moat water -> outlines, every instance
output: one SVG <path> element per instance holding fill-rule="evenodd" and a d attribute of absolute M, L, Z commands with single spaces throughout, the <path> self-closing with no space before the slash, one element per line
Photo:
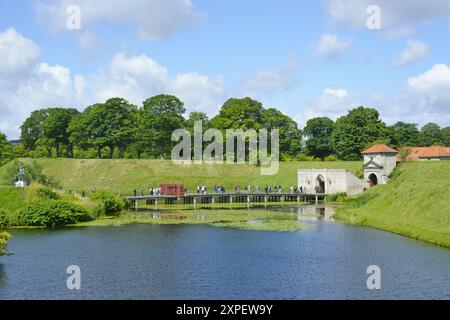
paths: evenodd
<path fill-rule="evenodd" d="M 202 225 L 154 225 L 146 224 L 117 227 L 92 227 L 55 230 L 9 230 L 13 237 L 8 245 L 11 255 L 0 258 L 0 299 L 431 299 L 450 299 L 450 250 L 378 230 L 342 224 L 327 218 L 319 219 L 303 215 L 303 209 L 286 208 L 298 216 L 300 222 L 312 224 L 313 228 L 296 232 L 251 231 Z M 65 271 L 69 265 L 79 266 L 81 271 L 81 290 L 69 290 L 65 282 L 69 276 Z M 381 290 L 368 290 L 366 283 L 369 276 L 366 272 L 369 265 L 378 265 L 381 271 Z"/>

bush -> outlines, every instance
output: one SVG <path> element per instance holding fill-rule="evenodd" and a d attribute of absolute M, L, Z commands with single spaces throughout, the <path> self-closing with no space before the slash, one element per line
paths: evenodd
<path fill-rule="evenodd" d="M 124 204 L 122 200 L 118 198 L 115 194 L 106 191 L 102 191 L 102 192 L 95 193 L 90 195 L 91 200 L 98 201 L 101 203 L 103 209 L 103 213 L 106 215 L 110 216 L 117 215 L 123 210 L 124 206 Z"/>
<path fill-rule="evenodd" d="M 30 204 L 19 212 L 18 217 L 18 223 L 22 226 L 34 226 L 57 227 L 92 220 L 88 213 L 83 207 L 59 200 L 45 200 L 43 201 L 35 202 Z"/>
<path fill-rule="evenodd" d="M 53 200 L 57 200 L 59 199 L 59 195 L 55 192 L 52 190 L 48 188 L 40 188 L 37 190 L 37 194 L 39 198 L 44 199 Z"/>
<path fill-rule="evenodd" d="M 1 234 L 0 232 L 0 256 L 4 255 L 6 251 L 6 249 L 7 243 L 11 236 L 7 233 L 6 232 L 2 232 Z"/>
<path fill-rule="evenodd" d="M 346 199 L 347 197 L 347 193 L 343 192 L 338 193 L 332 194 L 327 196 L 327 201 L 336 202 L 342 201 Z"/>
<path fill-rule="evenodd" d="M 325 156 L 324 161 L 336 161 L 338 160 L 337 156 L 333 155 L 330 155 L 326 157 Z"/>
<path fill-rule="evenodd" d="M 10 225 L 10 221 L 5 211 L 0 209 L 0 227 L 6 227 Z"/>
<path fill-rule="evenodd" d="M 309 156 L 305 154 L 299 154 L 294 158 L 298 161 L 314 161 L 316 160 L 314 156 Z"/>

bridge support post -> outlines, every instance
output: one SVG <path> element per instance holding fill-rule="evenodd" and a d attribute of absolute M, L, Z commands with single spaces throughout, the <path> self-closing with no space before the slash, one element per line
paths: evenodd
<path fill-rule="evenodd" d="M 318 203 L 318 197 L 316 194 L 315 199 L 316 206 Z"/>

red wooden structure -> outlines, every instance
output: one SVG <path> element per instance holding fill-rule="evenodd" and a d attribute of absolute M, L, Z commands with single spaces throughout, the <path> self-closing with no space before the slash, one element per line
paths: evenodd
<path fill-rule="evenodd" d="M 184 195 L 184 189 L 183 185 L 177 184 L 162 184 L 160 185 L 161 191 L 161 195 L 166 196 L 175 196 L 180 197 Z"/>

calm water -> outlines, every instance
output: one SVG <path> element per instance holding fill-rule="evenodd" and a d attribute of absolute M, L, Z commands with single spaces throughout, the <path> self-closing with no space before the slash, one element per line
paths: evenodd
<path fill-rule="evenodd" d="M 314 224 L 315 229 L 296 232 L 275 232 L 245 231 L 196 225 L 132 225 L 124 227 L 87 228 L 52 231 L 45 230 L 29 231 L 13 230 L 8 250 L 15 255 L 0 258 L 0 299 L 345 299 L 349 298 L 364 299 L 392 298 L 397 299 L 450 298 L 450 250 L 445 249 L 381 231 L 344 225 L 327 219 L 315 220 L 305 217 L 304 222 Z M 382 290 L 370 292 L 366 287 L 366 267 L 376 264 L 382 269 Z M 82 289 L 75 292 L 66 288 L 66 268 L 70 265 L 77 265 L 81 267 Z"/>

